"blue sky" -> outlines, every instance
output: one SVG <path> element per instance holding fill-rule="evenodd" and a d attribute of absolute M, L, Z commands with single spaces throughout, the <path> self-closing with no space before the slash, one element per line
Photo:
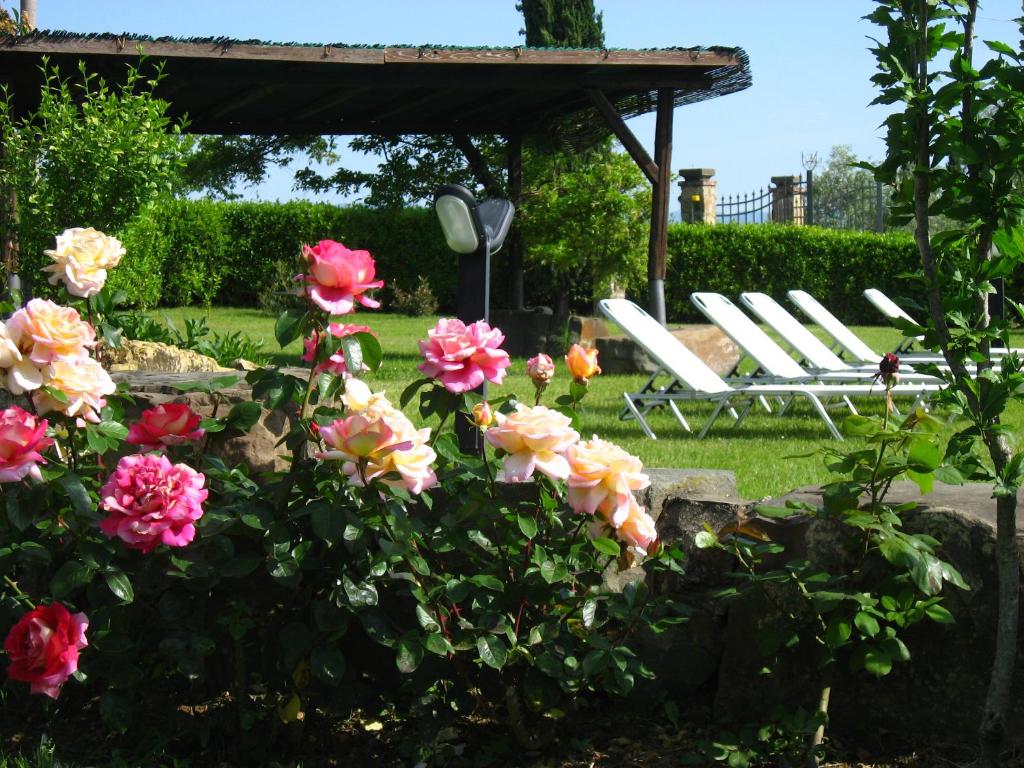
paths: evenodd
<path fill-rule="evenodd" d="M 595 0 L 603 15 L 606 43 L 610 47 L 633 48 L 708 45 L 740 46 L 750 56 L 754 85 L 747 91 L 675 110 L 672 167 L 715 167 L 720 194 L 743 193 L 767 184 L 770 176 L 802 172 L 801 155 L 816 153 L 824 160 L 832 145 L 847 144 L 862 158 L 875 159 L 883 153 L 882 133 L 878 127 L 886 112 L 869 104 L 874 95 L 869 80 L 875 64 L 868 50 L 874 27 L 860 19 L 875 5 L 869 0 Z M 197 36 L 215 35 L 281 41 L 348 43 L 438 44 L 507 46 L 521 44 L 522 17 L 510 0 L 226 0 L 37 0 L 38 27 L 83 32 L 131 32 L 154 35 Z M 977 36 L 1017 43 L 1017 30 L 1011 20 L 1022 12 L 1019 0 L 982 0 Z M 291 191 L 291 173 L 285 170 L 258 189 L 242 190 L 247 198 L 286 199 L 303 195 Z M 646 116 L 630 121 L 631 127 L 649 149 L 653 147 L 654 116 Z M 366 159 L 350 159 L 350 165 L 372 165 Z M 5 7 L 17 6 L 17 0 L 0 0 Z"/>

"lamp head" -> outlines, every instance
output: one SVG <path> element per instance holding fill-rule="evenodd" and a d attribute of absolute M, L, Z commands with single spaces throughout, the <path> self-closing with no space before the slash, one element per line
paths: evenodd
<path fill-rule="evenodd" d="M 470 192 L 460 185 L 444 185 L 435 192 L 434 207 L 439 219 L 448 246 L 458 254 L 470 254 L 479 251 L 485 235 L 480 222 L 477 202 Z"/>

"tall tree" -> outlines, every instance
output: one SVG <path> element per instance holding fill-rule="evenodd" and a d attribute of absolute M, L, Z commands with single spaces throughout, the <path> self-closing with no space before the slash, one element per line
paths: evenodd
<path fill-rule="evenodd" d="M 525 27 L 524 32 L 527 46 L 537 47 L 600 48 L 604 46 L 604 38 L 602 14 L 596 12 L 593 0 L 523 0 L 515 6 L 524 16 Z"/>

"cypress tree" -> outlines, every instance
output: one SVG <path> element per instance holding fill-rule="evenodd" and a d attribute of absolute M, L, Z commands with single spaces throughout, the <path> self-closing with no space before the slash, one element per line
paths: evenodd
<path fill-rule="evenodd" d="M 596 12 L 593 0 L 521 0 L 516 7 L 524 15 L 526 46 L 535 47 L 601 48 L 604 44 L 602 14 Z"/>

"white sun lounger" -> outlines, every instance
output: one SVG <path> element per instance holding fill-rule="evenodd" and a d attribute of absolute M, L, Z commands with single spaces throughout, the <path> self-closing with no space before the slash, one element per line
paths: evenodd
<path fill-rule="evenodd" d="M 917 327 L 921 327 L 919 323 L 915 320 L 887 296 L 879 290 L 874 288 L 868 288 L 863 291 L 864 297 L 890 321 L 902 321 Z M 915 343 L 921 343 L 924 339 L 923 334 L 911 337 L 906 337 L 894 351 L 896 354 L 907 353 Z"/>
<path fill-rule="evenodd" d="M 817 370 L 809 371 L 803 368 L 731 301 L 721 294 L 705 292 L 693 292 L 690 299 L 698 309 L 732 339 L 758 366 L 758 371 L 776 381 L 803 382 L 868 382 L 874 378 L 878 370 L 857 369 L 839 362 L 841 367 L 816 366 Z M 939 384 L 939 379 L 927 377 L 922 383 Z"/>
<path fill-rule="evenodd" d="M 842 435 L 828 414 L 824 400 L 835 397 L 862 396 L 882 396 L 885 390 L 881 385 L 790 383 L 752 384 L 732 387 L 687 348 L 669 331 L 637 305 L 625 299 L 604 299 L 599 302 L 599 309 L 648 354 L 658 367 L 641 390 L 634 393 L 624 393 L 626 407 L 622 419 L 634 418 L 648 437 L 657 438 L 644 416 L 654 408 L 667 406 L 685 430 L 690 431 L 689 425 L 677 407 L 678 401 L 707 401 L 715 404 L 715 408 L 697 437 L 704 437 L 723 410 L 728 410 L 738 426 L 749 412 L 754 402 L 764 397 L 803 398 L 812 405 L 835 439 L 842 440 Z M 923 384 L 902 384 L 892 388 L 895 395 L 913 396 L 917 402 L 927 393 L 939 388 Z M 655 388 L 655 381 L 662 376 L 667 377 L 667 383 Z M 733 407 L 742 402 L 742 411 L 738 414 Z"/>
<path fill-rule="evenodd" d="M 872 349 L 810 294 L 801 290 L 791 290 L 787 292 L 788 298 L 813 322 L 823 329 L 835 342 L 835 348 L 841 356 L 844 352 L 851 361 L 876 364 L 883 356 Z M 912 363 L 934 363 L 944 365 L 943 356 L 928 352 L 917 352 L 907 355 L 900 355 L 901 362 Z"/>
<path fill-rule="evenodd" d="M 818 371 L 875 376 L 878 370 L 878 362 L 853 366 L 840 358 L 794 317 L 771 297 L 761 292 L 744 292 L 740 297 L 742 303 L 757 317 L 776 332 L 802 360 L 804 364 Z M 911 370 L 901 369 L 901 380 L 939 384 L 940 380 L 933 377 L 916 374 Z"/>

